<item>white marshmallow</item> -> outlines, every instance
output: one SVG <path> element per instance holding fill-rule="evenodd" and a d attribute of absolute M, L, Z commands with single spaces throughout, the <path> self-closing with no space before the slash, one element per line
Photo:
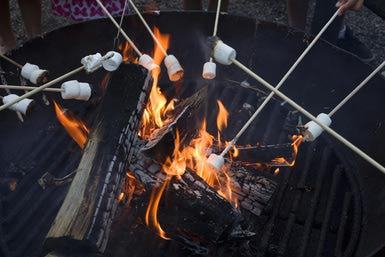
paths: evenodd
<path fill-rule="evenodd" d="M 96 53 L 96 54 L 87 56 L 82 58 L 81 61 L 81 65 L 82 63 L 84 67 L 87 72 L 92 72 L 102 66 L 102 57 L 100 53 Z"/>
<path fill-rule="evenodd" d="M 139 59 L 139 64 L 145 68 L 150 71 L 154 69 L 160 69 L 160 67 L 156 64 L 154 62 L 153 58 L 146 54 L 143 54 Z"/>
<path fill-rule="evenodd" d="M 62 98 L 68 100 L 66 99 L 71 99 L 87 101 L 90 99 L 92 91 L 90 85 L 87 83 L 80 83 L 76 80 L 73 80 L 65 82 L 61 85 L 62 90 L 63 88 L 64 90 L 61 94 Z"/>
<path fill-rule="evenodd" d="M 28 80 L 29 80 L 32 72 L 36 70 L 39 70 L 39 67 L 36 65 L 28 63 L 27 63 L 22 67 L 21 72 L 22 77 L 23 77 Z"/>
<path fill-rule="evenodd" d="M 210 155 L 206 162 L 217 170 L 220 171 L 222 167 L 224 164 L 224 158 L 222 156 L 214 154 L 210 154 Z"/>
<path fill-rule="evenodd" d="M 23 113 L 25 116 L 33 100 L 31 99 L 26 98 L 10 106 L 9 109 L 13 110 L 14 111 Z M 12 94 L 5 96 L 3 99 L 3 103 L 6 104 L 13 101 L 18 98 L 19 98 L 19 96 L 14 94 Z"/>
<path fill-rule="evenodd" d="M 102 64 L 104 69 L 108 71 L 113 71 L 117 70 L 122 62 L 123 59 L 121 54 L 117 52 L 111 51 L 107 53 L 107 55 L 111 53 L 112 54 L 114 54 L 110 58 L 103 61 Z"/>
<path fill-rule="evenodd" d="M 318 137 L 321 135 L 324 130 L 323 128 L 313 121 L 309 121 L 305 126 L 307 128 L 306 131 L 303 132 L 304 136 L 304 141 L 308 141 L 309 142 L 313 141 Z M 323 113 L 322 113 L 317 116 L 317 120 L 324 125 L 328 127 L 331 125 L 332 121 L 330 117 L 327 114 Z"/>
<path fill-rule="evenodd" d="M 236 56 L 236 51 L 232 48 L 224 43 L 220 40 L 218 40 L 215 44 L 213 51 L 213 56 L 215 60 L 219 63 L 226 65 L 228 65 L 232 64 L 232 59 L 234 58 L 235 60 Z"/>
<path fill-rule="evenodd" d="M 202 77 L 206 79 L 210 79 L 210 80 L 215 78 L 216 76 L 216 64 L 213 62 L 206 62 L 203 67 L 203 72 Z"/>
<path fill-rule="evenodd" d="M 22 67 L 21 72 L 22 77 L 23 77 L 28 80 L 34 84 L 39 84 L 45 82 L 45 77 L 47 77 L 48 71 L 40 69 L 37 65 L 27 63 Z"/>
<path fill-rule="evenodd" d="M 180 80 L 183 76 L 184 75 L 184 71 L 179 62 L 174 55 L 169 55 L 164 59 L 164 63 L 167 69 L 169 78 L 172 81 L 176 81 Z"/>

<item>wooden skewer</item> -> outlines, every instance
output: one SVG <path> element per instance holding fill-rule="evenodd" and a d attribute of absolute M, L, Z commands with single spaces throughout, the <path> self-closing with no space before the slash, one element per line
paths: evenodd
<path fill-rule="evenodd" d="M 305 116 L 317 124 L 333 137 L 346 146 L 354 152 L 360 156 L 369 163 L 385 174 L 385 167 L 383 166 L 365 153 L 346 139 L 340 135 L 335 131 L 329 127 L 317 120 L 317 118 L 310 113 L 276 88 L 259 76 L 252 71 L 237 60 L 232 57 L 232 62 L 238 67 L 256 80 L 271 91 L 275 93 L 276 95 L 284 100 L 294 108 L 301 112 Z"/>
<path fill-rule="evenodd" d="M 21 69 L 23 68 L 23 65 L 22 65 L 8 57 L 6 55 L 0 54 L 0 57 L 12 64 L 16 66 Z"/>
<path fill-rule="evenodd" d="M 133 48 L 134 50 L 138 55 L 140 58 L 143 54 L 140 51 L 136 46 L 134 43 L 128 36 L 121 27 L 116 21 L 103 4 L 100 0 L 96 0 L 96 1 L 98 4 L 103 10 L 109 18 L 117 28 L 118 29 Z"/>
<path fill-rule="evenodd" d="M 219 20 L 221 6 L 222 0 L 218 0 L 217 5 L 216 16 L 214 25 L 213 36 L 214 38 L 217 35 Z M 213 58 L 211 56 L 209 62 L 213 62 Z"/>
<path fill-rule="evenodd" d="M 280 81 L 275 88 L 278 90 L 286 81 L 292 73 L 304 58 L 310 51 L 326 30 L 339 14 L 340 10 L 338 9 L 335 13 L 320 31 L 317 35 L 299 57 L 296 61 L 290 68 Z M 222 151 L 221 156 L 224 157 L 232 148 L 236 143 L 239 138 L 246 130 L 262 111 L 264 108 L 273 97 L 275 92 L 271 92 L 258 108 L 238 133 L 233 139 L 229 145 Z"/>
<path fill-rule="evenodd" d="M 26 98 L 30 97 L 59 82 L 83 70 L 85 66 L 81 66 L 72 71 L 65 74 L 41 86 L 37 87 L 31 91 L 19 97 L 13 101 L 10 102 L 1 106 L 0 107 L 0 111 L 2 111 L 13 105 L 18 102 Z"/>
<path fill-rule="evenodd" d="M 385 61 L 377 67 L 368 77 L 364 80 L 347 96 L 328 114 L 331 117 L 333 115 L 349 101 L 355 94 L 371 80 L 377 73 L 385 67 Z"/>
<path fill-rule="evenodd" d="M 128 0 L 135 11 L 141 20 L 143 24 L 146 28 L 154 40 L 161 50 L 165 56 L 169 56 L 168 55 L 166 51 L 163 47 L 159 40 L 158 39 L 154 34 L 153 32 L 146 21 L 141 14 L 132 0 Z"/>
<path fill-rule="evenodd" d="M 0 85 L 0 89 L 7 89 L 22 90 L 26 90 L 30 91 L 36 89 L 37 87 L 26 86 L 8 85 Z M 60 88 L 46 88 L 40 91 L 53 92 L 64 92 L 64 89 Z"/>

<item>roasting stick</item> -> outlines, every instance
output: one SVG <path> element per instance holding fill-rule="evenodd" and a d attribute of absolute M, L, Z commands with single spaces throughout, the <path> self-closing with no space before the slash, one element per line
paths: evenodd
<path fill-rule="evenodd" d="M 134 43 L 128 36 L 123 29 L 119 25 L 110 13 L 100 0 L 96 0 L 96 1 L 98 4 L 103 10 L 109 18 L 117 28 L 122 34 L 132 47 L 139 57 L 140 57 L 143 55 L 139 49 L 138 49 Z"/>
<path fill-rule="evenodd" d="M 135 4 L 132 0 L 128 0 L 135 11 L 141 20 L 143 24 L 150 34 L 160 49 L 166 57 L 164 61 L 166 67 L 168 72 L 169 78 L 172 81 L 176 81 L 180 80 L 183 76 L 184 75 L 184 71 L 179 62 L 174 55 L 169 55 L 153 32 L 144 18 L 140 12 L 137 8 Z"/>
<path fill-rule="evenodd" d="M 368 77 L 364 80 L 347 96 L 328 114 L 330 117 L 334 115 L 337 111 L 347 103 L 359 90 L 363 87 L 380 71 L 385 67 L 385 61 L 377 67 Z"/>
<path fill-rule="evenodd" d="M 275 93 L 278 96 L 284 100 L 294 108 L 301 112 L 305 116 L 314 122 L 336 139 L 353 151 L 364 159 L 383 173 L 385 174 L 385 168 L 379 163 L 365 153 L 346 139 L 329 127 L 321 122 L 314 116 L 295 102 L 270 84 L 241 63 L 233 57 L 231 59 L 234 64 L 239 68 L 255 79 L 264 86 Z"/>
<path fill-rule="evenodd" d="M 124 37 L 129 43 L 132 47 L 139 57 L 139 64 L 145 68 L 150 71 L 154 69 L 159 69 L 159 67 L 149 55 L 145 54 L 144 54 L 138 49 L 134 43 L 128 36 L 122 28 L 116 21 L 112 16 L 107 9 L 100 0 L 95 0 L 98 4 L 103 10 L 112 22 Z"/>
<path fill-rule="evenodd" d="M 321 113 L 317 116 L 317 119 L 322 123 L 327 126 L 331 125 L 332 121 L 331 117 L 350 100 L 353 96 L 373 78 L 381 69 L 385 67 L 385 61 L 380 65 L 365 79 L 354 89 L 338 104 L 337 105 L 329 114 Z M 305 125 L 305 129 L 303 132 L 305 142 L 306 141 L 314 141 L 317 137 L 321 135 L 323 131 L 322 128 L 312 121 L 310 121 Z"/>
<path fill-rule="evenodd" d="M 21 90 L 25 90 L 30 91 L 36 89 L 37 87 L 26 86 L 8 85 L 0 85 L 0 89 L 10 89 Z M 40 91 L 53 92 L 64 92 L 65 90 L 61 88 L 46 88 Z"/>
<path fill-rule="evenodd" d="M 275 88 L 278 90 L 286 81 L 292 73 L 297 67 L 317 42 L 323 34 L 328 28 L 338 15 L 341 9 L 338 9 L 335 13 L 320 31 L 304 51 L 279 82 Z M 220 156 L 223 157 L 228 153 L 242 135 L 256 118 L 260 114 L 264 108 L 272 98 L 274 96 L 274 92 L 271 92 L 268 96 L 258 108 L 255 112 L 228 145 L 222 152 Z"/>
<path fill-rule="evenodd" d="M 6 55 L 0 54 L 0 57 L 12 64 L 16 66 L 21 69 L 23 68 L 23 65 L 22 65 L 8 57 Z"/>
<path fill-rule="evenodd" d="M 214 79 L 216 76 L 216 65 L 213 61 L 213 59 L 214 58 L 210 57 L 209 62 L 206 62 L 203 67 L 203 70 L 202 77 L 206 79 Z M 213 32 L 213 37 L 216 37 L 217 35 L 218 26 L 220 13 L 221 5 L 222 0 L 218 0 L 217 5 L 216 15 L 215 20 Z"/>
<path fill-rule="evenodd" d="M 84 66 L 80 66 L 72 71 L 65 74 L 41 86 L 37 87 L 31 91 L 13 100 L 8 103 L 1 106 L 0 107 L 0 111 L 2 111 L 19 102 L 22 100 L 34 95 L 55 84 L 79 72 L 83 70 L 84 68 Z"/>
<path fill-rule="evenodd" d="M 0 72 L 1 82 L 6 85 L 7 83 L 7 81 L 3 73 L 4 73 L 4 72 L 1 66 L 0 67 Z M 21 113 L 22 112 L 16 111 L 16 114 L 18 118 L 21 122 L 24 122 L 24 119 Z M 10 89 L 5 89 L 6 92 L 9 96 L 11 93 Z M 1 100 L 5 99 L 3 98 L 5 97 L 1 97 Z"/>

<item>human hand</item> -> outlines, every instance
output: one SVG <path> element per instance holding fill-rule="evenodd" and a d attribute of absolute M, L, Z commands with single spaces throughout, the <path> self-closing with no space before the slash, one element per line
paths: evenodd
<path fill-rule="evenodd" d="M 346 13 L 346 11 L 350 10 L 354 10 L 355 11 L 360 10 L 363 5 L 364 1 L 365 0 L 339 0 L 336 5 L 336 7 L 340 8 L 340 15 L 342 15 Z"/>

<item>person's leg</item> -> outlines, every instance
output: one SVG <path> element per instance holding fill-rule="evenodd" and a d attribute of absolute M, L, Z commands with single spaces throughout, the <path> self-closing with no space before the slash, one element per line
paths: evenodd
<path fill-rule="evenodd" d="M 202 10 L 202 1 L 200 0 L 185 0 L 183 1 L 184 5 L 184 9 L 187 10 Z"/>
<path fill-rule="evenodd" d="M 32 38 L 37 36 L 41 34 L 41 0 L 19 0 L 19 5 L 24 23 L 26 31 L 26 33 L 28 38 Z"/>
<path fill-rule="evenodd" d="M 287 0 L 288 17 L 290 26 L 301 30 L 305 30 L 308 8 L 309 1 L 307 0 Z"/>
<path fill-rule="evenodd" d="M 217 10 L 217 6 L 218 0 L 209 0 L 209 5 L 208 10 L 211 11 L 215 11 Z M 226 12 L 227 12 L 228 8 L 229 0 L 222 0 L 221 3 L 221 11 Z"/>
<path fill-rule="evenodd" d="M 15 48 L 16 46 L 16 41 L 11 26 L 10 15 L 9 4 L 9 0 L 0 0 L 0 53 L 4 53 L 11 49 Z"/>

